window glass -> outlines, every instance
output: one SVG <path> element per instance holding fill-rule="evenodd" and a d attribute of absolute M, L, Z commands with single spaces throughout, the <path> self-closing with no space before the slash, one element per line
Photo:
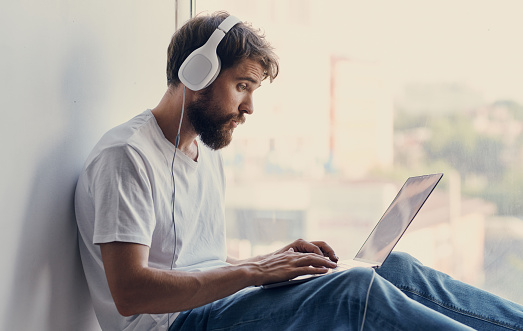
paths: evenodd
<path fill-rule="evenodd" d="M 228 179 L 226 212 L 230 254 L 240 258 L 270 251 L 299 237 L 310 240 L 324 240 L 331 244 L 341 258 L 352 258 L 382 215 L 407 177 L 444 171 L 444 177 L 395 249 L 408 252 L 426 264 L 462 280 L 523 304 L 523 283 L 519 279 L 523 272 L 523 171 L 521 167 L 523 156 L 523 49 L 518 42 L 523 23 L 518 16 L 523 6 L 518 2 L 435 1 L 431 2 L 404 1 L 384 2 L 301 0 L 197 0 L 197 12 L 225 10 L 262 30 L 280 57 L 281 73 L 271 85 L 267 80 L 255 94 L 255 110 L 244 125 L 236 129 L 232 144 L 223 151 Z"/>

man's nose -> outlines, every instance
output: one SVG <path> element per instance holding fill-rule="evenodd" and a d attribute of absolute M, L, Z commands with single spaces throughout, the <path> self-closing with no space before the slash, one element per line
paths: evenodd
<path fill-rule="evenodd" d="M 245 99 L 243 103 L 241 104 L 240 109 L 241 112 L 246 113 L 250 115 L 252 114 L 254 110 L 253 99 L 252 95 L 249 94 Z"/>

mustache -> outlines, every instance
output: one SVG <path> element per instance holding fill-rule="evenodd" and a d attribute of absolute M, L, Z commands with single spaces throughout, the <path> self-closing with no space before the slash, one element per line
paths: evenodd
<path fill-rule="evenodd" d="M 229 115 L 223 120 L 223 124 L 229 123 L 230 121 L 234 121 L 238 123 L 239 124 L 244 124 L 246 120 L 246 118 L 244 114 L 236 115 L 231 115 L 233 114 Z"/>
<path fill-rule="evenodd" d="M 246 117 L 242 114 L 236 117 L 238 118 L 235 120 L 238 124 L 244 124 L 246 120 Z"/>

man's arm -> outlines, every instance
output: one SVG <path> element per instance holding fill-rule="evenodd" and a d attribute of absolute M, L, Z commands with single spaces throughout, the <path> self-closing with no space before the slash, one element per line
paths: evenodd
<path fill-rule="evenodd" d="M 203 272 L 187 272 L 172 270 L 162 270 L 148 267 L 149 246 L 130 243 L 114 242 L 100 245 L 104 267 L 110 290 L 118 310 L 124 316 L 146 313 L 156 314 L 182 311 L 204 305 L 232 294 L 243 288 L 253 285 L 260 285 L 290 279 L 301 275 L 325 273 L 336 264 L 315 253 L 300 253 L 287 250 L 267 256 L 258 261 L 250 261 L 236 265 L 223 267 Z"/>

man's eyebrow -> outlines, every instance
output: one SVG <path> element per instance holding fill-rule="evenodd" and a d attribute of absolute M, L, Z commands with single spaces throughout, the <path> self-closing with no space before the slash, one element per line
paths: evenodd
<path fill-rule="evenodd" d="M 261 84 L 261 82 L 256 79 L 253 78 L 249 76 L 241 76 L 243 77 L 238 77 L 237 80 L 243 80 L 248 81 L 252 83 L 257 86 L 260 86 Z"/>

